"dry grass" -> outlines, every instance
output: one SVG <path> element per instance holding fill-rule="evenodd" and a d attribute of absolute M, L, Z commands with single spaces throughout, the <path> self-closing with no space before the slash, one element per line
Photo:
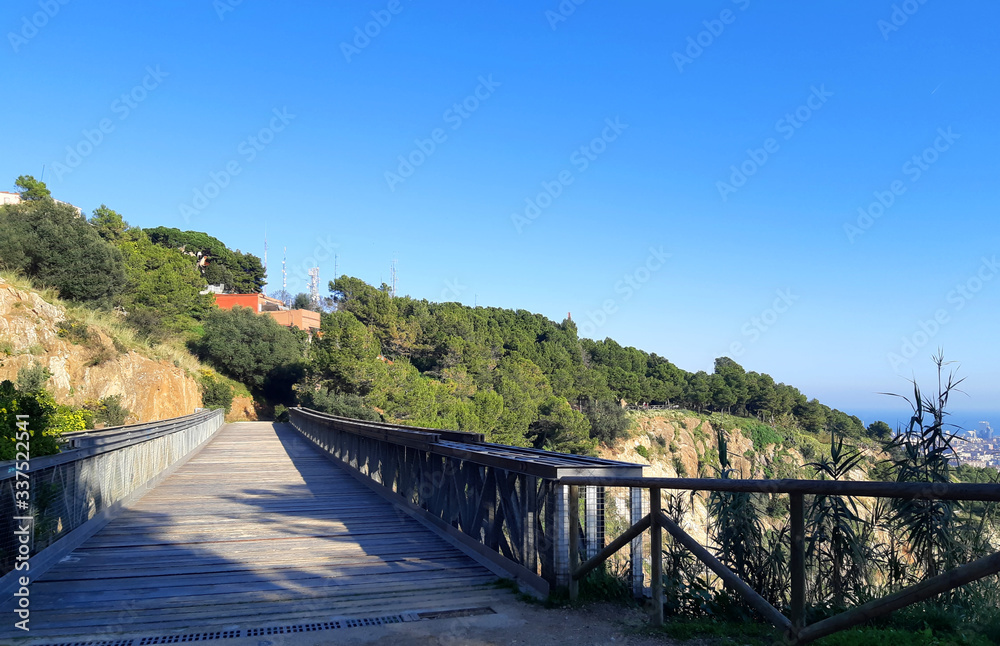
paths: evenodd
<path fill-rule="evenodd" d="M 133 351 L 142 356 L 155 361 L 166 361 L 183 370 L 192 378 L 197 378 L 200 371 L 207 368 L 199 360 L 186 349 L 182 341 L 178 339 L 171 339 L 164 342 L 150 345 L 150 341 L 126 323 L 123 318 L 112 312 L 92 309 L 83 305 L 61 300 L 56 289 L 36 286 L 28 279 L 20 275 L 8 272 L 0 272 L 0 284 L 7 284 L 19 290 L 35 292 L 47 303 L 64 308 L 67 318 L 84 324 L 89 328 L 99 331 L 111 339 L 115 349 L 120 353 Z"/>

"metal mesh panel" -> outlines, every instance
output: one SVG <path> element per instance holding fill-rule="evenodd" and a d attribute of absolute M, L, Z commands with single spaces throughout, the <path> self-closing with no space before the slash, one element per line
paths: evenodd
<path fill-rule="evenodd" d="M 34 555 L 105 510 L 143 488 L 166 469 L 210 438 L 223 422 L 223 411 L 202 411 L 158 425 L 146 424 L 113 429 L 114 440 L 102 441 L 100 432 L 74 442 L 78 447 L 57 455 L 32 459 L 28 480 L 31 499 L 24 501 L 16 498 L 18 478 L 13 462 L 3 463 L 7 468 L 0 467 L 0 576 L 14 569 L 17 557 Z M 22 547 L 16 532 L 27 528 L 31 538 Z"/>

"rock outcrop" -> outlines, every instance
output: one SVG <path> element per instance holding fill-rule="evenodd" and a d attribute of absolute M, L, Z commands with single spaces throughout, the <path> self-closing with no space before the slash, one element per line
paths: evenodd
<path fill-rule="evenodd" d="M 110 337 L 96 326 L 89 326 L 86 342 L 74 342 L 64 334 L 60 336 L 59 322 L 69 321 L 65 308 L 47 302 L 36 292 L 18 289 L 0 278 L 0 380 L 15 380 L 19 370 L 37 362 L 48 368 L 52 375 L 46 385 L 59 403 L 78 406 L 110 396 L 120 395 L 122 406 L 130 410 L 129 423 L 150 421 L 190 414 L 202 404 L 199 383 L 183 369 L 168 361 L 151 359 L 135 351 L 124 351 L 118 348 Z"/>

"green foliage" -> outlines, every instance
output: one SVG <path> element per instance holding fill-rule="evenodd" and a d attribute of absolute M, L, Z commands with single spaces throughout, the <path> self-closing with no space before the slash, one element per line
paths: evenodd
<path fill-rule="evenodd" d="M 227 415 L 231 410 L 234 395 L 232 386 L 223 380 L 210 373 L 202 375 L 201 379 L 202 401 L 204 407 L 211 409 L 224 409 Z"/>
<path fill-rule="evenodd" d="M 192 344 L 195 352 L 222 372 L 258 391 L 262 391 L 269 378 L 286 365 L 300 362 L 303 358 L 303 341 L 296 332 L 281 326 L 269 316 L 259 316 L 250 309 L 238 307 L 231 310 L 215 310 L 209 313 L 204 321 L 204 335 Z"/>
<path fill-rule="evenodd" d="M 121 395 L 113 395 L 104 397 L 100 400 L 98 409 L 95 414 L 95 420 L 102 423 L 108 427 L 124 425 L 130 413 L 130 411 L 121 405 Z"/>
<path fill-rule="evenodd" d="M 157 227 L 143 230 L 154 244 L 173 250 L 182 250 L 193 262 L 198 253 L 208 256 L 207 263 L 203 268 L 202 275 L 209 284 L 221 284 L 229 293 L 261 293 L 265 280 L 265 272 L 260 259 L 252 254 L 231 250 L 218 239 L 201 232 L 189 231 L 181 231 L 175 228 Z"/>
<path fill-rule="evenodd" d="M 17 442 L 30 441 L 30 456 L 37 457 L 58 453 L 58 436 L 62 426 L 71 425 L 72 420 L 59 416 L 61 412 L 48 392 L 44 390 L 32 393 L 19 391 L 10 380 L 0 382 L 0 460 L 11 460 L 15 458 L 18 451 L 23 451 L 24 446 L 18 447 Z M 19 429 L 18 423 L 27 421 L 27 434 Z M 26 416 L 26 419 L 18 419 L 18 415 Z"/>
<path fill-rule="evenodd" d="M 299 293 L 293 298 L 292 309 L 298 309 L 313 310 L 314 308 L 311 295 L 306 293 Z"/>
<path fill-rule="evenodd" d="M 890 439 L 893 434 L 892 428 L 884 421 L 877 421 L 869 425 L 867 429 L 869 436 L 877 440 L 881 441 Z"/>
<path fill-rule="evenodd" d="M 585 455 L 593 454 L 596 444 L 590 437 L 590 424 L 580 412 L 573 410 L 565 399 L 552 395 L 538 405 L 536 420 L 529 425 L 529 433 L 535 447 L 550 450 L 560 450 L 564 452 Z"/>
<path fill-rule="evenodd" d="M 130 288 L 119 300 L 119 304 L 128 312 L 127 322 L 154 341 L 163 340 L 168 334 L 188 331 L 214 307 L 214 298 L 209 294 L 201 294 L 207 283 L 200 273 L 193 258 L 175 249 L 155 245 L 143 230 L 134 228 L 124 229 L 114 239 L 123 257 Z"/>
<path fill-rule="evenodd" d="M 47 188 L 45 183 L 37 180 L 31 175 L 22 175 L 17 178 L 15 185 L 18 189 L 21 199 L 25 201 L 39 201 L 51 199 L 51 193 Z"/>
<path fill-rule="evenodd" d="M 835 608 L 845 608 L 847 600 L 855 604 L 866 596 L 869 573 L 866 566 L 870 563 L 869 549 L 861 535 L 862 518 L 855 499 L 843 496 L 815 496 L 807 514 L 808 521 L 806 558 L 814 574 L 814 594 L 817 601 L 829 601 Z M 844 449 L 843 439 L 831 434 L 830 456 L 808 465 L 823 479 L 842 480 L 862 461 L 863 456 L 852 448 Z"/>
<path fill-rule="evenodd" d="M 357 395 L 341 393 L 332 393 L 326 389 L 321 388 L 316 390 L 299 391 L 298 395 L 302 406 L 315 410 L 337 416 L 369 421 L 381 421 L 379 414 L 373 410 L 365 407 L 363 399 Z"/>
<path fill-rule="evenodd" d="M 92 336 L 88 326 L 84 322 L 67 318 L 57 323 L 57 334 L 60 338 L 64 338 L 75 344 L 86 344 L 91 341 Z"/>
<path fill-rule="evenodd" d="M 630 422 L 623 408 L 616 402 L 608 400 L 598 400 L 588 399 L 583 406 L 583 410 L 591 426 L 591 435 L 599 441 L 609 445 L 624 435 L 630 426 Z"/>
<path fill-rule="evenodd" d="M 120 252 L 101 237 L 74 208 L 46 198 L 0 208 L 0 268 L 18 272 L 40 283 L 57 288 L 62 297 L 73 300 L 109 304 L 113 298 L 124 291 L 127 283 Z"/>
<path fill-rule="evenodd" d="M 768 445 L 773 444 L 781 444 L 785 439 L 771 427 L 767 425 L 750 421 L 742 422 L 742 430 L 746 432 L 752 440 L 754 448 L 758 453 L 763 452 Z"/>
<path fill-rule="evenodd" d="M 913 414 L 908 425 L 887 445 L 897 482 L 945 483 L 950 481 L 952 473 L 951 461 L 954 456 L 953 443 L 957 436 L 949 430 L 945 421 L 947 404 L 951 393 L 963 380 L 955 380 L 953 372 L 944 379 L 945 362 L 942 354 L 934 358 L 937 369 L 939 386 L 936 393 L 926 397 L 914 381 L 913 400 L 903 397 L 912 406 Z M 908 539 L 917 562 L 926 575 L 933 576 L 957 564 L 961 558 L 962 547 L 958 541 L 955 522 L 962 505 L 955 501 L 917 499 L 894 501 L 895 521 Z"/>
<path fill-rule="evenodd" d="M 101 237 L 110 242 L 115 243 L 122 238 L 129 227 L 121 215 L 103 204 L 94 210 L 89 221 Z"/>
<path fill-rule="evenodd" d="M 639 445 L 635 447 L 635 452 L 646 460 L 649 461 L 651 458 L 649 451 L 647 447 L 643 445 Z"/>
<path fill-rule="evenodd" d="M 52 375 L 48 369 L 36 361 L 32 365 L 23 367 L 18 371 L 16 381 L 16 387 L 20 392 L 28 394 L 36 394 L 44 389 L 45 384 Z"/>
<path fill-rule="evenodd" d="M 290 418 L 288 410 L 288 407 L 281 404 L 277 404 L 274 409 L 274 422 L 285 423 L 289 422 Z"/>

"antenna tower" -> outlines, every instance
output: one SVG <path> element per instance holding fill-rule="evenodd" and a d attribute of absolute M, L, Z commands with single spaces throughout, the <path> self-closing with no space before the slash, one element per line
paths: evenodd
<path fill-rule="evenodd" d="M 319 267 L 311 268 L 308 273 L 310 277 L 310 287 L 311 301 L 314 307 L 319 308 L 320 303 L 319 286 Z"/>
<path fill-rule="evenodd" d="M 393 259 L 391 266 L 391 289 L 390 293 L 392 297 L 396 297 L 397 287 L 397 273 L 396 266 L 397 260 Z"/>
<path fill-rule="evenodd" d="M 286 302 L 285 304 L 287 305 L 288 298 L 287 287 L 287 273 L 286 269 L 287 251 L 287 247 L 284 247 L 283 250 L 282 273 L 282 300 Z"/>

